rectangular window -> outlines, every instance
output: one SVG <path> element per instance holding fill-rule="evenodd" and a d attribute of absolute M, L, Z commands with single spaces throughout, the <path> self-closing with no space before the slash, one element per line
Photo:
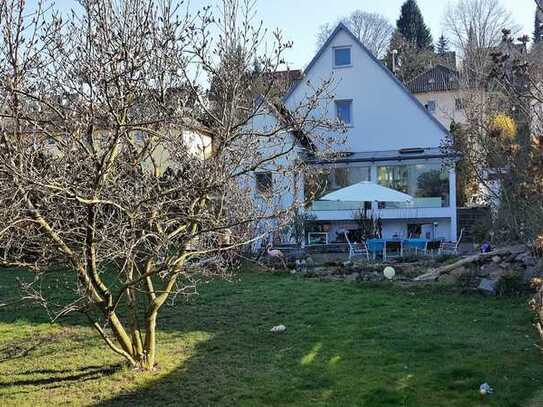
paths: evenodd
<path fill-rule="evenodd" d="M 336 116 L 338 120 L 347 125 L 352 125 L 352 101 L 348 100 L 341 100 L 335 102 L 336 106 Z"/>
<path fill-rule="evenodd" d="M 464 108 L 464 103 L 463 99 L 459 98 L 456 98 L 455 101 L 455 106 L 456 110 L 463 110 Z"/>
<path fill-rule="evenodd" d="M 259 195 L 271 195 L 273 188 L 273 180 L 271 172 L 260 172 L 255 174 L 256 186 L 256 190 Z"/>
<path fill-rule="evenodd" d="M 349 47 L 337 47 L 339 48 L 334 48 L 334 67 L 344 67 L 351 66 L 352 63 L 351 58 L 351 48 Z"/>
<path fill-rule="evenodd" d="M 434 113 L 436 110 L 436 102 L 433 100 L 431 100 L 426 103 L 426 108 L 429 112 Z"/>

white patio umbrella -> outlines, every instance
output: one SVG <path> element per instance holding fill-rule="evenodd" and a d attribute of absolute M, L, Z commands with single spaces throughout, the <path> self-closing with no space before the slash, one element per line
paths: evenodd
<path fill-rule="evenodd" d="M 351 202 L 398 202 L 402 203 L 411 201 L 415 198 L 409 195 L 368 181 L 364 181 L 341 189 L 323 196 L 319 200 Z"/>

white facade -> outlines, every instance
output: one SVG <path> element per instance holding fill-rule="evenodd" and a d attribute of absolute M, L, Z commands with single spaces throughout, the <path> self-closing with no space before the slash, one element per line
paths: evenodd
<path fill-rule="evenodd" d="M 446 130 L 429 117 L 425 109 L 393 75 L 343 26 L 339 26 L 332 35 L 330 41 L 326 43 L 306 70 L 302 82 L 287 95 L 286 106 L 293 109 L 305 96 L 312 94 L 311 88 L 307 85 L 308 80 L 314 87 L 332 77 L 333 83 L 332 88 L 336 100 L 352 100 L 353 125 L 349 129 L 347 135 L 347 144 L 343 149 L 354 152 L 399 150 L 403 148 L 420 147 L 438 147 Z M 334 69 L 333 58 L 334 47 L 350 46 L 352 65 L 348 67 Z M 328 117 L 334 118 L 335 110 L 333 106 L 325 106 L 322 110 Z"/>
<path fill-rule="evenodd" d="M 416 197 L 414 204 L 409 207 L 372 203 L 373 213 L 381 218 L 383 237 L 408 237 L 408 226 L 418 225 L 422 237 L 456 240 L 456 197 L 454 169 L 442 169 L 443 157 L 439 148 L 448 130 L 425 109 L 423 105 L 352 35 L 344 25 L 340 24 L 306 69 L 303 79 L 289 91 L 284 101 L 287 108 L 294 110 L 317 86 L 331 78 L 334 98 L 314 113 L 332 119 L 339 117 L 349 121 L 345 144 L 340 147 L 341 151 L 348 153 L 343 160 L 332 163 L 318 162 L 311 163 L 333 173 L 341 187 L 364 180 L 375 182 L 390 187 L 391 183 Z M 355 213 L 360 203 L 337 203 L 317 201 L 307 210 L 316 218 L 314 223 L 328 233 L 328 240 L 333 242 L 339 230 L 356 228 Z M 349 62 L 340 67 L 336 66 L 338 49 L 350 51 L 350 62 L 346 52 L 339 56 Z M 259 120 L 258 126 L 272 126 L 265 120 L 275 120 L 270 116 Z"/>

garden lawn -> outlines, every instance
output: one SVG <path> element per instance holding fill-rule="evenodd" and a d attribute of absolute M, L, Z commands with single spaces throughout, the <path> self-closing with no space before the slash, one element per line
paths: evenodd
<path fill-rule="evenodd" d="M 166 307 L 159 320 L 159 371 L 141 374 L 124 366 L 122 360 L 111 352 L 81 318 L 74 317 L 62 323 L 49 324 L 44 309 L 27 306 L 0 310 L 0 406 L 85 405 L 114 406 L 368 406 L 373 407 L 396 406 L 432 407 L 445 406 L 529 406 L 543 387 L 543 356 L 537 348 L 526 298 L 492 299 L 431 289 L 410 289 L 398 287 L 312 281 L 284 275 L 245 273 L 232 282 L 216 282 L 200 287 L 200 295 L 187 303 L 181 300 L 173 307 Z M 17 281 L 12 271 L 0 269 L 0 299 L 14 293 Z M 479 384 L 489 382 L 496 392 L 482 403 L 479 399 Z M 58 273 L 51 278 L 50 291 L 57 295 L 64 274 Z M 270 327 L 284 323 L 288 330 L 283 334 L 270 334 Z"/>

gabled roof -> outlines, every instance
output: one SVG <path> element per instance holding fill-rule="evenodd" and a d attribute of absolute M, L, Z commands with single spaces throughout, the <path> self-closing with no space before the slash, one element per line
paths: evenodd
<path fill-rule="evenodd" d="M 459 73 L 443 65 L 437 65 L 424 72 L 412 80 L 407 84 L 412 93 L 438 92 L 458 90 L 459 88 Z"/>
<path fill-rule="evenodd" d="M 326 50 L 335 37 L 340 31 L 344 31 L 346 33 L 352 38 L 353 42 L 359 46 L 375 64 L 377 64 L 383 71 L 409 98 L 419 109 L 423 111 L 426 116 L 437 125 L 440 130 L 446 134 L 450 132 L 421 104 L 405 86 L 383 63 L 379 61 L 367 47 L 351 32 L 346 25 L 340 22 L 330 35 L 327 40 L 320 48 L 317 53 L 313 58 L 304 71 L 304 77 L 310 71 Z M 294 83 L 293 84 L 283 99 L 286 102 L 293 93 L 296 88 L 303 82 L 303 77 L 302 79 Z"/>
<path fill-rule="evenodd" d="M 278 121 L 283 125 L 291 128 L 290 132 L 298 143 L 305 149 L 310 152 L 317 152 L 318 148 L 313 142 L 308 134 L 301 129 L 297 128 L 295 120 L 292 115 L 292 114 L 284 105 L 282 100 L 277 101 L 273 101 L 260 94 L 257 98 L 257 103 L 267 105 L 271 114 L 275 116 Z"/>

